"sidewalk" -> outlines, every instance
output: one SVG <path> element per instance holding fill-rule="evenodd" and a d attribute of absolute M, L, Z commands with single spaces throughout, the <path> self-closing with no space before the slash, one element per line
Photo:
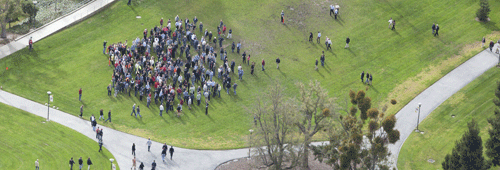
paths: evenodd
<path fill-rule="evenodd" d="M 118 164 L 121 169 L 129 169 L 132 165 L 132 158 L 131 151 L 132 143 L 136 143 L 136 157 L 139 165 L 142 161 L 146 166 L 150 170 L 152 161 L 156 160 L 158 169 L 199 170 L 213 170 L 220 164 L 228 160 L 244 157 L 248 156 L 248 149 L 224 150 L 217 151 L 209 150 L 197 150 L 178 148 L 174 146 L 175 151 L 173 155 L 173 160 L 168 160 L 164 164 L 161 159 L 161 149 L 163 144 L 154 141 L 151 147 L 151 152 L 147 152 L 147 139 L 139 137 L 98 125 L 99 127 L 104 128 L 103 135 L 103 139 L 104 147 L 108 149 L 113 155 Z M 83 119 L 55 109 L 50 108 L 50 121 L 58 123 L 75 130 L 96 141 L 95 137 L 95 133 L 92 129 L 87 116 Z M 47 106 L 34 102 L 13 94 L 0 90 L 0 102 L 7 104 L 45 118 L 47 117 Z M 96 144 L 96 153 L 98 149 L 97 141 Z"/>
<path fill-rule="evenodd" d="M 31 36 L 34 43 L 50 35 L 59 31 L 67 26 L 79 21 L 80 20 L 97 11 L 109 4 L 110 4 L 116 0 L 96 0 L 86 5 L 74 12 L 61 17 L 41 27 L 36 30 L 24 35 L 20 38 L 1 47 L 0 48 L 0 59 L 5 57 L 15 52 L 28 46 L 29 40 Z"/>
<path fill-rule="evenodd" d="M 456 68 L 429 87 L 417 96 L 404 107 L 396 114 L 397 122 L 394 128 L 400 131 L 400 140 L 395 143 L 389 145 L 389 149 L 392 154 L 391 159 L 395 168 L 396 166 L 399 153 L 402 146 L 408 137 L 416 128 L 418 115 L 414 110 L 418 107 L 418 103 L 421 103 L 420 119 L 418 120 L 421 122 L 435 109 L 442 103 L 465 86 L 491 68 L 495 66 L 498 62 L 498 55 L 491 52 L 488 49 L 481 52 L 461 65 Z"/>

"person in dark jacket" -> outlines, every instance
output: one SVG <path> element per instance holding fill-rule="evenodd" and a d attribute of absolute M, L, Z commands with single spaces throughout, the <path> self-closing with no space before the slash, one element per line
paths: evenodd
<path fill-rule="evenodd" d="M 324 68 L 325 57 L 324 52 L 325 51 L 322 51 L 322 54 L 320 58 L 321 64 Z"/>
<path fill-rule="evenodd" d="M 174 152 L 174 149 L 172 145 L 169 150 L 170 156 L 172 161 L 173 154 Z"/>
<path fill-rule="evenodd" d="M 142 161 L 141 164 L 139 166 L 139 170 L 144 170 L 144 165 Z"/>
<path fill-rule="evenodd" d="M 89 156 L 87 161 L 88 169 L 90 170 L 90 166 L 92 165 L 92 162 Z"/>
<path fill-rule="evenodd" d="M 363 82 L 364 74 L 365 76 L 364 70 L 361 74 L 361 82 Z"/>
<path fill-rule="evenodd" d="M 109 110 L 108 115 L 108 119 L 105 120 L 106 123 L 108 120 L 111 122 L 111 110 Z"/>
<path fill-rule="evenodd" d="M 436 26 L 434 36 L 438 36 L 439 35 L 438 30 L 439 32 L 439 26 L 437 23 Z"/>
<path fill-rule="evenodd" d="M 350 38 L 348 36 L 346 39 L 346 44 L 345 48 L 349 48 Z"/>
<path fill-rule="evenodd" d="M 279 57 L 276 59 L 277 69 L 279 69 L 280 60 Z"/>
<path fill-rule="evenodd" d="M 136 156 L 135 155 L 135 152 L 136 148 L 135 147 L 135 143 L 133 143 L 132 148 L 132 155 Z"/>
<path fill-rule="evenodd" d="M 494 42 L 492 41 L 491 40 L 489 46 L 491 53 L 492 51 L 492 50 L 494 46 Z"/>
<path fill-rule="evenodd" d="M 81 156 L 78 161 L 79 165 L 79 170 L 81 170 L 83 165 L 83 161 Z"/>
<path fill-rule="evenodd" d="M 157 165 L 155 161 L 155 159 L 152 164 L 152 169 L 150 170 L 155 170 Z"/>
<path fill-rule="evenodd" d="M 313 38 L 313 33 L 311 31 L 309 37 L 309 42 L 312 42 Z"/>
<path fill-rule="evenodd" d="M 69 160 L 70 170 L 72 170 L 73 166 L 75 163 L 73 159 L 73 157 Z"/>

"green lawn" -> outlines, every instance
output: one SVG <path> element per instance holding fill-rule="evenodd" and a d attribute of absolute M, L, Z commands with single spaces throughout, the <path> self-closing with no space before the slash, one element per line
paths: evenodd
<path fill-rule="evenodd" d="M 489 137 L 487 131 L 490 127 L 486 119 L 492 117 L 494 113 L 495 106 L 492 101 L 495 97 L 493 92 L 496 87 L 496 82 L 499 81 L 500 73 L 498 68 L 492 68 L 476 79 L 443 103 L 435 110 L 419 125 L 419 129 L 425 132 L 423 135 L 418 133 L 412 133 L 405 142 L 401 150 L 398 160 L 398 169 L 442 169 L 441 164 L 446 154 L 450 153 L 455 145 L 455 141 L 459 140 L 463 134 L 467 129 L 467 123 L 473 119 L 476 120 L 481 130 L 481 136 L 484 144 Z M 430 159 L 437 161 L 433 163 L 426 162 Z M 451 115 L 456 115 L 453 119 Z"/>
<path fill-rule="evenodd" d="M 380 107 L 394 97 L 399 103 L 389 110 L 387 114 L 394 114 L 413 97 L 458 65 L 472 56 L 474 48 L 461 52 L 465 46 L 479 41 L 481 37 L 499 28 L 496 22 L 482 24 L 474 20 L 474 14 L 478 6 L 477 2 L 466 0 L 451 1 L 425 0 L 416 1 L 394 0 L 379 1 L 365 0 L 337 1 L 341 6 L 341 18 L 336 21 L 328 15 L 329 4 L 318 0 L 305 2 L 298 0 L 262 0 L 204 1 L 200 0 L 180 1 L 134 1 L 133 6 L 127 6 L 124 0 L 112 5 L 107 9 L 84 21 L 36 43 L 34 53 L 25 49 L 0 60 L 0 66 L 10 69 L 0 69 L 0 84 L 6 90 L 41 103 L 47 100 L 46 91 L 53 91 L 55 103 L 62 110 L 75 115 L 79 114 L 79 106 L 85 104 L 85 116 L 97 113 L 101 109 L 113 111 L 113 123 L 105 125 L 119 130 L 181 147 L 204 149 L 223 149 L 244 147 L 246 136 L 252 125 L 252 117 L 245 111 L 254 104 L 254 99 L 273 81 L 281 82 L 291 97 L 298 94 L 294 83 L 318 79 L 331 95 L 343 101 L 350 89 L 357 90 L 367 88 L 359 81 L 359 74 L 363 71 L 374 74 L 374 84 L 367 92 L 376 107 Z M 253 56 L 251 60 L 259 63 L 264 58 L 267 62 L 267 70 L 262 72 L 258 63 L 255 76 L 250 76 L 250 67 L 244 66 L 245 74 L 242 81 L 235 81 L 239 84 L 238 96 L 222 94 L 222 98 L 213 100 L 210 106 L 209 116 L 205 116 L 203 108 L 196 107 L 191 111 L 185 109 L 185 114 L 180 118 L 171 116 L 158 117 L 158 107 L 146 109 L 145 101 L 139 102 L 138 98 L 121 95 L 116 98 L 107 96 L 106 87 L 110 82 L 112 68 L 107 66 L 107 57 L 101 53 L 103 41 L 118 42 L 141 37 L 144 28 L 150 29 L 159 23 L 160 17 L 173 19 L 177 14 L 182 18 L 197 16 L 212 33 L 221 18 L 232 31 L 234 41 L 242 41 L 244 51 Z M 325 49 L 324 45 L 325 35 L 333 40 L 333 50 L 326 52 L 326 65 L 315 72 L 314 63 Z M 142 108 L 143 119 L 137 119 L 129 116 L 131 106 L 137 102 Z M 306 42 L 310 31 L 315 37 L 318 31 L 322 32 L 321 44 Z M 440 37 L 432 37 L 430 27 L 434 21 L 441 26 Z M 387 20 L 391 17 L 397 21 L 396 31 L 389 30 Z M 285 10 L 286 26 L 279 23 L 280 10 Z M 492 11 L 500 11 L 500 3 L 490 2 Z M 346 36 L 351 38 L 350 49 L 343 49 Z M 238 66 L 241 62 L 241 57 L 230 53 L 230 59 L 235 59 Z M 275 67 L 276 56 L 282 58 L 279 71 Z M 78 101 L 78 90 L 83 87 L 83 102 Z M 491 12 L 491 21 L 499 20 L 497 13 Z M 418 81 L 407 87 L 404 83 Z M 429 74 L 418 74 L 430 70 L 434 71 Z M 137 14 L 143 18 L 136 19 Z M 226 40 L 225 45 L 232 41 Z"/>
<path fill-rule="evenodd" d="M 7 105 L 0 103 L 0 130 L 2 133 L 0 139 L 0 169 L 34 169 L 34 162 L 39 158 L 40 169 L 69 169 L 69 161 L 72 156 L 77 164 L 80 156 L 84 159 L 84 166 L 86 167 L 86 161 L 89 156 L 93 163 L 92 169 L 109 169 L 110 165 L 109 158 L 113 158 L 111 153 L 103 147 L 103 152 L 98 152 L 99 147 L 96 142 L 81 134 L 73 130 L 54 122 L 45 123 L 45 119 Z M 74 168 L 79 167 L 76 164 Z"/>

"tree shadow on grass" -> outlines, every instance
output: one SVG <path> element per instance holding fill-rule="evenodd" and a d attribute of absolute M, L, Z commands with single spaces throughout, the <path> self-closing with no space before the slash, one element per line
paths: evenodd
<path fill-rule="evenodd" d="M 492 21 L 487 21 L 489 22 L 480 22 L 481 25 L 487 29 L 491 30 L 492 31 L 496 31 L 500 30 L 500 28 L 496 26 L 496 23 Z"/>

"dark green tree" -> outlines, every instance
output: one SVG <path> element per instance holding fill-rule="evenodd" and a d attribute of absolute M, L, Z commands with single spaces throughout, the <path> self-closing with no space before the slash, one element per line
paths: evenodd
<path fill-rule="evenodd" d="M 30 23 L 32 23 L 34 18 L 36 17 L 38 10 L 38 8 L 31 2 L 33 1 L 24 1 L 24 3 L 22 5 L 22 11 L 30 17 L 29 20 Z"/>
<path fill-rule="evenodd" d="M 488 20 L 488 16 L 490 11 L 490 9 L 489 5 L 488 0 L 480 0 L 480 7 L 476 13 L 477 18 L 481 21 L 486 21 Z"/>
<path fill-rule="evenodd" d="M 492 166 L 496 166 L 500 165 L 500 116 L 499 112 L 500 102 L 500 82 L 497 82 L 497 85 L 495 90 L 495 94 L 496 98 L 493 101 L 497 108 L 495 109 L 495 113 L 493 117 L 488 119 L 488 123 L 491 125 L 491 129 L 487 130 L 490 137 L 486 142 L 485 144 L 486 150 L 486 155 L 491 159 L 490 161 L 492 165 Z"/>
<path fill-rule="evenodd" d="M 462 169 L 470 169 L 479 170 L 488 169 L 488 166 L 483 155 L 483 151 L 482 140 L 479 135 L 480 131 L 475 120 L 468 123 L 468 131 L 465 132 L 461 139 L 457 142 L 455 147 L 452 152 L 452 156 L 448 154 L 445 158 L 445 160 L 442 164 L 443 169 L 447 170 Z"/>

